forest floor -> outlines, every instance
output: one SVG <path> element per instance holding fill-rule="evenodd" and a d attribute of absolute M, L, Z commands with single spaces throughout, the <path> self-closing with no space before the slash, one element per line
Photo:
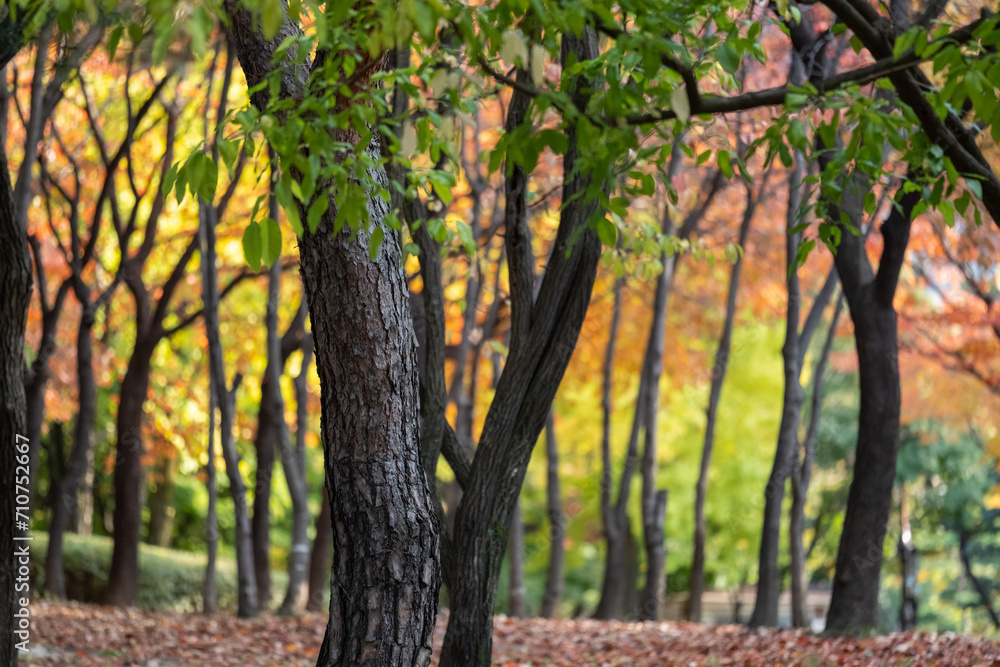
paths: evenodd
<path fill-rule="evenodd" d="M 582 667 L 668 666 L 689 667 L 715 666 L 774 667 L 880 666 L 1000 667 L 1000 643 L 950 633 L 902 633 L 861 640 L 827 639 L 796 630 L 752 630 L 738 626 L 709 627 L 686 623 L 636 623 L 496 618 L 494 628 L 494 664 L 506 667 L 539 666 Z M 195 614 L 158 613 L 71 603 L 59 604 L 42 601 L 30 605 L 32 654 L 21 662 L 32 667 L 112 665 L 116 666 L 175 667 L 194 665 L 242 666 L 313 665 L 323 637 L 326 615 L 315 613 L 292 619 L 267 615 L 254 619 L 238 619 L 230 614 L 209 618 Z M 435 637 L 435 649 L 439 649 L 445 626 L 443 613 Z"/>

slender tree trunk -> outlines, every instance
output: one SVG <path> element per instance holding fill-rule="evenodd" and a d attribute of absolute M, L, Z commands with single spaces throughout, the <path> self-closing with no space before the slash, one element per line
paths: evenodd
<path fill-rule="evenodd" d="M 165 458 L 160 465 L 161 478 L 157 484 L 157 488 L 150 498 L 150 517 L 147 534 L 147 542 L 152 545 L 169 548 L 172 541 L 174 518 L 174 495 L 178 461 L 176 455 Z"/>
<path fill-rule="evenodd" d="M 235 394 L 241 381 L 241 375 L 237 372 L 230 389 L 227 382 L 222 348 L 219 332 L 218 293 L 215 243 L 214 212 L 211 206 L 202 201 L 200 209 L 203 249 L 203 298 L 208 342 L 210 371 L 214 379 L 214 386 L 220 414 L 220 446 L 224 460 L 235 512 L 235 539 L 238 585 L 238 616 L 244 618 L 256 616 L 260 607 L 254 568 L 251 529 L 246 497 L 246 488 L 239 467 L 240 458 L 234 439 L 233 430 Z"/>
<path fill-rule="evenodd" d="M 94 323 L 94 314 L 87 290 L 81 291 L 78 286 L 77 295 L 85 300 L 88 306 L 84 306 L 77 334 L 78 409 L 68 469 L 60 485 L 60 497 L 52 509 L 52 517 L 49 527 L 49 538 L 45 569 L 46 575 L 46 590 L 56 598 L 62 599 L 66 597 L 62 546 L 64 533 L 68 525 L 75 506 L 79 522 L 84 522 L 89 535 L 92 514 L 93 456 L 93 431 L 96 414 L 96 382 L 93 368 L 92 331 Z M 80 482 L 89 478 L 91 483 L 83 485 L 87 503 L 80 502 L 81 496 Z"/>
<path fill-rule="evenodd" d="M 93 494 L 94 480 L 94 444 L 93 435 L 91 435 L 87 449 L 87 457 L 83 475 L 78 490 L 74 508 L 74 515 L 71 521 L 71 530 L 81 536 L 92 536 L 93 526 L 94 502 Z"/>
<path fill-rule="evenodd" d="M 526 616 L 524 568 L 524 528 L 520 502 L 519 500 L 515 507 L 511 523 L 510 537 L 508 547 L 508 572 L 509 576 L 508 601 L 508 615 L 513 618 L 522 618 Z"/>
<path fill-rule="evenodd" d="M 899 488 L 900 508 L 900 534 L 898 542 L 898 551 L 900 559 L 901 585 L 901 599 L 899 615 L 900 625 L 900 630 L 904 632 L 915 630 L 917 621 L 918 601 L 916 590 L 918 573 L 917 560 L 917 551 L 912 538 L 909 516 L 908 502 L 905 483 L 901 483 Z"/>
<path fill-rule="evenodd" d="M 5 546 L 0 561 L 0 616 L 6 620 L 0 624 L 0 662 L 16 667 L 18 658 L 16 644 L 20 641 L 13 622 L 21 595 L 16 592 L 19 562 L 15 555 L 15 538 L 26 536 L 26 528 L 15 524 L 19 491 L 13 479 L 14 474 L 28 478 L 28 470 L 16 470 L 29 462 L 28 450 L 39 443 L 28 443 L 24 434 L 26 425 L 26 402 L 23 384 L 25 332 L 32 285 L 30 254 L 24 225 L 15 217 L 12 192 L 5 151 L 0 151 L 0 247 L 5 250 L 0 266 L 0 356 L 0 469 L 7 478 L 0 486 L 0 541 Z"/>
<path fill-rule="evenodd" d="M 207 509 L 205 533 L 207 557 L 203 588 L 203 615 L 214 615 L 217 611 L 216 565 L 218 545 L 218 523 L 217 512 L 218 494 L 215 458 L 215 416 L 217 403 L 214 380 L 209 372 L 209 383 L 210 387 L 207 438 L 206 484 L 208 493 L 208 505 Z"/>
<path fill-rule="evenodd" d="M 140 540 L 142 487 L 145 483 L 145 473 L 142 461 L 143 454 L 142 427 L 144 416 L 143 404 L 147 395 L 152 348 L 143 341 L 143 345 L 136 344 L 121 386 L 117 422 L 118 439 L 117 443 L 114 482 L 115 493 L 114 520 L 114 544 L 106 597 L 106 604 L 121 606 L 134 605 L 137 599 L 139 570 L 138 545 Z"/>
<path fill-rule="evenodd" d="M 796 265 L 801 233 L 790 233 L 799 222 L 803 183 L 806 172 L 805 157 L 799 152 L 795 152 L 795 165 L 789 175 L 789 195 L 786 213 L 786 277 L 787 301 L 785 327 L 785 340 L 782 350 L 784 377 L 783 404 L 775 457 L 764 495 L 764 512 L 759 555 L 758 578 L 755 603 L 749 622 L 750 627 L 776 626 L 778 621 L 778 602 L 781 586 L 781 578 L 778 565 L 783 501 L 787 479 L 795 463 L 799 444 L 798 427 L 803 399 L 800 378 L 799 351 L 801 294 Z"/>
<path fill-rule="evenodd" d="M 323 485 L 321 512 L 317 517 L 315 525 L 315 536 L 310 557 L 309 574 L 309 593 L 306 610 L 315 612 L 321 610 L 324 596 L 324 589 L 328 584 L 331 565 L 329 558 L 330 548 L 332 544 L 332 529 L 330 503 L 326 484 Z"/>
<path fill-rule="evenodd" d="M 387 232 L 375 258 L 369 259 L 368 234 L 362 231 L 355 239 L 348 228 L 334 235 L 337 207 L 331 197 L 329 211 L 320 219 L 317 231 L 299 238 L 300 268 L 308 300 L 322 392 L 322 439 L 324 448 L 326 481 L 331 499 L 335 550 L 329 621 L 317 666 L 426 666 L 429 662 L 440 578 L 438 525 L 432 497 L 419 457 L 419 382 L 414 337 L 398 236 Z M 274 41 L 265 41 L 253 16 L 232 0 L 224 4 L 230 20 L 229 32 L 250 87 L 263 81 L 271 69 L 274 51 L 283 38 L 299 32 L 299 27 L 286 20 Z M 370 224 L 382 227 L 389 207 L 374 194 L 368 203 Z M 293 95 L 295 85 L 303 85 L 308 64 L 289 70 L 283 94 Z M 384 172 L 371 172 L 383 188 L 389 189 Z M 266 102 L 266 94 L 255 94 L 252 101 L 259 107 Z M 345 131 L 335 131 L 335 141 L 351 141 Z M 377 157 L 379 150 L 377 136 L 368 149 Z"/>
<path fill-rule="evenodd" d="M 790 512 L 790 542 L 792 619 L 794 627 L 810 627 L 810 622 L 806 601 L 808 586 L 805 566 L 807 555 L 803 543 L 803 536 L 805 525 L 805 509 L 810 483 L 823 397 L 823 386 L 826 367 L 843 307 L 844 300 L 842 295 L 837 300 L 826 338 L 814 371 L 809 423 L 805 439 L 802 445 L 803 454 L 801 463 L 797 464 L 792 473 L 792 506 Z"/>
<path fill-rule="evenodd" d="M 571 123 L 568 133 L 568 147 L 564 160 L 563 208 L 555 243 L 538 296 L 530 315 L 527 339 L 511 341 L 510 353 L 494 399 L 487 415 L 466 490 L 456 516 L 455 529 L 455 565 L 451 581 L 457 582 L 451 593 L 451 612 L 442 650 L 440 667 L 466 667 L 490 665 L 492 642 L 492 611 L 512 514 L 527 465 L 580 332 L 600 258 L 600 243 L 594 232 L 586 227 L 596 206 L 584 196 L 592 178 L 573 169 L 579 154 L 576 129 Z M 597 57 L 597 37 L 589 28 L 580 39 L 568 34 L 562 40 L 563 58 L 587 59 Z M 509 264 L 523 265 L 529 257 L 523 245 L 518 249 L 511 238 L 512 226 L 508 223 L 505 241 Z M 512 299 L 512 307 L 531 307 L 534 282 L 521 285 L 521 293 Z M 573 99 L 580 104 L 585 104 L 585 91 L 595 84 L 583 78 L 574 84 Z"/>
<path fill-rule="evenodd" d="M 271 374 L 269 389 L 273 394 L 270 400 L 277 405 L 277 429 L 284 475 L 292 503 L 293 520 L 291 549 L 288 559 L 288 584 L 285 597 L 278 611 L 281 615 L 293 615 L 303 610 L 308 595 L 307 580 L 309 554 L 308 531 L 309 512 L 307 502 L 307 489 L 305 479 L 304 451 L 298 453 L 291 445 L 287 424 L 284 418 L 285 408 L 280 385 L 280 363 L 270 364 Z M 281 265 L 276 263 L 270 268 L 268 299 L 268 341 L 269 357 L 279 362 L 281 352 L 277 329 Z M 277 217 L 278 207 L 276 199 L 272 199 L 272 215 Z M 304 430 L 300 427 L 301 443 L 304 448 Z"/>
<path fill-rule="evenodd" d="M 966 577 L 970 580 L 990 618 L 995 630 L 1000 630 L 1000 617 L 993 605 L 992 598 L 990 592 L 973 572 L 972 565 L 967 549 L 969 540 L 971 536 L 967 530 L 963 529 L 959 531 L 959 553 L 960 557 Z"/>
<path fill-rule="evenodd" d="M 738 244 L 743 250 L 732 267 L 729 284 L 724 324 L 711 374 L 709 402 L 706 411 L 706 429 L 698 480 L 696 486 L 694 548 L 689 593 L 688 620 L 701 623 L 702 618 L 702 595 L 704 588 L 705 547 L 706 533 L 705 505 L 707 494 L 709 470 L 714 443 L 715 430 L 721 393 L 727 371 L 739 289 L 740 277 L 749 229 L 756 207 L 756 197 L 748 186 L 746 206 L 738 237 Z"/>
<path fill-rule="evenodd" d="M 271 361 L 270 349 L 268 349 L 268 364 L 261 382 L 261 399 L 258 417 L 258 427 L 254 442 L 256 462 L 255 483 L 251 529 L 255 571 L 259 598 L 264 607 L 269 606 L 272 598 L 270 568 L 270 512 L 269 507 L 275 457 L 274 441 L 277 436 L 275 422 L 279 418 L 275 413 L 276 408 L 272 402 L 273 394 L 270 389 L 271 377 L 270 367 Z"/>
<path fill-rule="evenodd" d="M 559 455 L 554 420 L 554 413 L 550 410 L 545 430 L 547 469 L 547 505 L 550 528 L 550 551 L 543 597 L 539 616 L 549 618 L 557 616 L 563 589 L 565 552 L 564 544 L 566 519 L 562 512 L 559 471 Z"/>

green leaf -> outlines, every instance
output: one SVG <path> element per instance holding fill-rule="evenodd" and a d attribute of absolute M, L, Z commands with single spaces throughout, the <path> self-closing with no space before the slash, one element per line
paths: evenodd
<path fill-rule="evenodd" d="M 682 123 L 686 123 L 690 116 L 690 104 L 687 92 L 685 86 L 681 85 L 673 90 L 670 97 L 670 104 L 677 117 Z"/>
<path fill-rule="evenodd" d="M 269 268 L 280 258 L 282 245 L 282 236 L 280 228 L 277 222 L 274 219 L 268 218 L 261 222 L 261 256 L 264 264 Z"/>
<path fill-rule="evenodd" d="M 372 233 L 369 244 L 369 256 L 372 261 L 377 259 L 380 247 L 383 241 L 384 235 L 384 231 L 381 226 L 377 226 Z"/>
<path fill-rule="evenodd" d="M 207 202 L 213 202 L 214 200 L 218 181 L 218 167 L 216 163 L 206 155 L 202 154 L 202 168 L 201 179 L 198 184 L 198 195 Z"/>
<path fill-rule="evenodd" d="M 249 266 L 256 271 L 260 269 L 261 264 L 262 242 L 260 225 L 256 221 L 252 221 L 245 230 L 242 241 L 244 256 Z"/>
<path fill-rule="evenodd" d="M 735 74 L 739 68 L 741 59 L 735 48 L 728 43 L 722 43 L 716 51 L 716 56 L 723 69 L 730 74 Z"/>
<path fill-rule="evenodd" d="M 328 198 L 324 193 L 314 201 L 310 206 L 307 215 L 307 223 L 310 233 L 315 233 L 322 217 L 328 209 Z"/>
<path fill-rule="evenodd" d="M 114 60 L 117 49 L 124 31 L 124 26 L 119 25 L 114 28 L 109 35 L 107 47 L 109 61 Z"/>
<path fill-rule="evenodd" d="M 599 238 L 603 244 L 609 247 L 616 247 L 617 239 L 618 232 L 616 227 L 612 221 L 606 218 L 601 218 L 597 221 L 596 230 Z"/>
<path fill-rule="evenodd" d="M 263 0 L 261 11 L 261 24 L 264 37 L 268 40 L 273 39 L 277 34 L 284 20 L 284 14 L 281 0 Z"/>
<path fill-rule="evenodd" d="M 980 182 L 976 179 L 968 176 L 965 180 L 967 188 L 975 195 L 977 199 L 982 200 L 983 198 L 982 186 Z"/>
<path fill-rule="evenodd" d="M 734 173 L 729 152 L 725 150 L 719 150 L 717 156 L 717 163 L 720 170 L 726 178 L 732 178 Z"/>

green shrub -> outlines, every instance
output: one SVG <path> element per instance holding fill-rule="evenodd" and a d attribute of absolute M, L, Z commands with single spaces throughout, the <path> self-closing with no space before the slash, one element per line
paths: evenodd
<path fill-rule="evenodd" d="M 207 557 L 205 553 L 193 553 L 139 544 L 139 584 L 138 607 L 149 610 L 187 612 L 200 611 L 202 607 L 202 588 Z M 64 561 L 67 595 L 70 599 L 101 604 L 110 566 L 113 542 L 110 538 L 98 536 L 83 537 L 68 532 L 64 537 Z M 219 556 L 216 566 L 216 585 L 219 610 L 235 611 L 237 606 L 236 567 L 234 558 Z M 46 533 L 33 533 L 31 545 L 32 593 L 37 596 L 44 588 L 44 564 L 49 538 Z M 279 603 L 287 585 L 287 575 L 280 571 L 272 571 L 272 588 L 275 598 L 268 607 L 273 608 Z"/>

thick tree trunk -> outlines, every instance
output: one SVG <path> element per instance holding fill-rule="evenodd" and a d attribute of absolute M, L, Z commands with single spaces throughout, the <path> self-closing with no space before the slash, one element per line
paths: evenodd
<path fill-rule="evenodd" d="M 114 482 L 114 545 L 106 595 L 106 604 L 122 606 L 134 605 L 137 599 L 139 570 L 138 545 L 140 540 L 142 505 L 141 501 L 142 487 L 145 483 L 145 473 L 142 461 L 143 454 L 142 427 L 144 415 L 143 405 L 147 395 L 152 347 L 137 342 L 121 385 L 117 422 L 118 439 L 117 443 Z"/>
<path fill-rule="evenodd" d="M 317 517 L 315 525 L 315 536 L 310 557 L 309 572 L 309 592 L 306 611 L 321 611 L 324 595 L 324 589 L 328 584 L 331 567 L 329 556 L 332 543 L 332 528 L 330 502 L 327 487 L 324 483 L 322 494 L 322 503 L 320 513 Z"/>
<path fill-rule="evenodd" d="M 738 244 L 744 251 L 738 257 L 731 270 L 724 323 L 711 373 L 709 401 L 706 411 L 706 428 L 698 480 L 696 486 L 694 546 L 689 593 L 688 620 L 701 623 L 702 617 L 701 601 L 704 588 L 704 577 L 706 526 L 705 509 L 709 474 L 719 402 L 728 366 L 741 272 L 747 237 L 756 206 L 756 197 L 748 186 L 747 191 L 748 198 L 738 237 Z"/>
<path fill-rule="evenodd" d="M 440 579 L 438 525 L 431 495 L 419 457 L 419 381 L 414 337 L 398 236 L 389 230 L 374 260 L 369 258 L 369 237 L 365 231 L 352 238 L 351 230 L 359 221 L 352 220 L 340 234 L 334 234 L 337 210 L 332 200 L 315 233 L 307 233 L 299 240 L 300 268 L 308 300 L 322 392 L 322 430 L 327 484 L 331 500 L 335 551 L 329 619 L 317 666 L 426 666 L 429 662 Z M 253 17 L 230 0 L 225 5 L 231 21 L 229 30 L 249 85 L 260 84 L 271 70 L 273 53 L 283 38 L 300 30 L 287 20 L 273 41 L 264 40 Z M 368 203 L 370 224 L 382 226 L 388 210 L 384 202 L 374 194 Z M 308 65 L 288 70 L 285 95 L 304 80 Z M 384 172 L 370 173 L 388 191 Z M 257 93 L 252 101 L 262 106 L 266 94 Z M 368 149 L 378 154 L 377 136 Z M 334 139 L 350 140 L 341 130 Z"/>
<path fill-rule="evenodd" d="M 0 662 L 16 667 L 18 658 L 16 645 L 19 640 L 13 620 L 22 594 L 16 590 L 19 563 L 15 556 L 15 538 L 26 536 L 26 527 L 16 525 L 19 489 L 14 476 L 24 477 L 25 488 L 29 471 L 22 469 L 28 461 L 28 450 L 39 443 L 27 443 L 25 436 L 26 418 L 26 403 L 23 383 L 25 332 L 32 285 L 30 254 L 24 226 L 15 216 L 5 151 L 0 151 L 0 245 L 4 250 L 4 258 L 0 265 L 0 353 L 0 464 L 0 472 L 6 477 L 0 487 L 0 542 L 5 545 L 0 561 L 0 617 L 5 619 L 0 625 Z"/>
<path fill-rule="evenodd" d="M 88 504 L 80 503 L 80 492 L 81 481 L 91 480 L 89 485 L 83 484 L 87 493 L 92 493 L 93 465 L 93 431 L 96 415 L 96 384 L 93 367 L 92 334 L 94 315 L 92 308 L 84 307 L 77 334 L 78 411 L 75 426 L 73 443 L 69 458 L 69 467 L 60 485 L 60 497 L 52 509 L 52 519 L 49 526 L 49 540 L 45 566 L 47 591 L 56 598 L 64 599 L 66 595 L 62 547 L 64 533 L 68 526 L 75 507 L 78 519 L 78 529 L 83 521 L 89 530 L 92 514 L 92 497 L 87 496 Z M 89 294 L 78 291 L 78 297 L 82 295 L 89 302 Z"/>
<path fill-rule="evenodd" d="M 520 502 L 518 501 L 515 507 L 511 523 L 510 536 L 508 546 L 508 573 L 509 577 L 508 596 L 508 616 L 515 618 L 522 618 L 526 616 L 524 560 L 524 528 Z"/>
<path fill-rule="evenodd" d="M 545 439 L 546 443 L 547 477 L 547 504 L 550 532 L 550 551 L 544 591 L 539 615 L 544 618 L 557 617 L 564 584 L 564 569 L 565 553 L 564 542 L 566 525 L 562 510 L 559 471 L 559 455 L 553 413 L 551 409 L 546 422 Z"/>

